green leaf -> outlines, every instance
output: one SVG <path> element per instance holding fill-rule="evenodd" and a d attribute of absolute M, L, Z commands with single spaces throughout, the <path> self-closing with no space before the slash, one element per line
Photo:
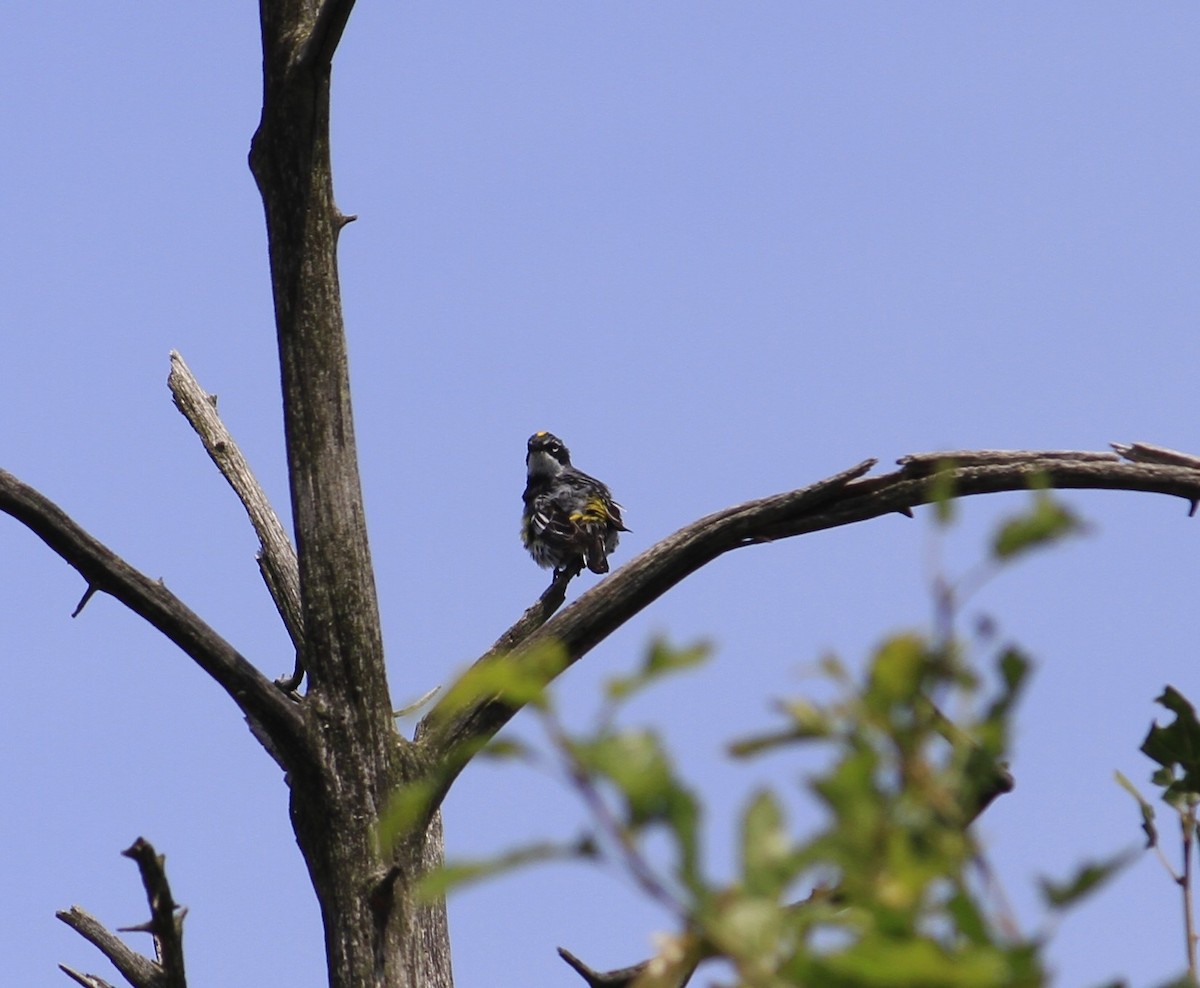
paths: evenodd
<path fill-rule="evenodd" d="M 1117 783 L 1129 793 L 1138 803 L 1142 817 L 1142 828 L 1147 837 L 1146 849 L 1157 846 L 1157 831 L 1155 825 L 1155 811 L 1153 806 L 1142 797 L 1140 793 L 1127 777 L 1118 770 L 1115 774 Z"/>
<path fill-rule="evenodd" d="M 993 539 L 993 556 L 1000 561 L 1008 561 L 1025 552 L 1060 540 L 1071 534 L 1081 531 L 1083 527 L 1082 521 L 1074 512 L 1045 492 L 1035 494 L 1033 507 L 1025 512 L 1009 518 L 1000 527 Z"/>
<path fill-rule="evenodd" d="M 433 780 L 424 780 L 402 786 L 393 792 L 384 811 L 381 815 L 377 828 L 380 845 L 386 849 L 392 848 L 398 840 L 423 822 L 429 810 L 435 791 Z"/>
<path fill-rule="evenodd" d="M 700 883 L 698 857 L 698 806 L 694 797 L 675 777 L 670 761 L 657 735 L 647 729 L 607 734 L 594 738 L 572 740 L 571 750 L 578 763 L 588 774 L 603 778 L 615 787 L 623 798 L 625 806 L 625 825 L 635 831 L 655 823 L 666 825 L 675 838 L 679 853 L 679 873 L 689 887 L 698 888 Z"/>
<path fill-rule="evenodd" d="M 958 930 L 969 942 L 979 945 L 989 945 L 994 942 L 988 928 L 988 921 L 985 913 L 975 901 L 960 887 L 950 898 L 946 905 L 947 914 L 954 922 Z"/>
<path fill-rule="evenodd" d="M 1127 851 L 1100 861 L 1083 863 L 1066 882 L 1058 882 L 1042 877 L 1038 883 L 1045 904 L 1050 908 L 1060 910 L 1070 907 L 1097 889 L 1133 860 L 1134 855 Z"/>
<path fill-rule="evenodd" d="M 1195 802 L 1200 796 L 1200 725 L 1197 721 L 1195 710 L 1185 697 L 1172 687 L 1168 686 L 1155 701 L 1175 714 L 1175 720 L 1163 728 L 1153 723 L 1140 750 L 1163 768 L 1154 773 L 1153 782 L 1163 788 L 1162 799 L 1176 807 Z"/>
<path fill-rule="evenodd" d="M 950 525 L 954 519 L 955 508 L 956 480 L 954 472 L 956 463 L 951 457 L 939 462 L 930 482 L 930 492 L 935 511 L 935 518 L 938 524 L 944 527 Z"/>
<path fill-rule="evenodd" d="M 566 651 L 558 641 L 550 641 L 524 652 L 508 653 L 472 666 L 451 686 L 442 701 L 442 707 L 449 714 L 461 712 L 482 701 L 499 699 L 517 709 L 528 704 L 541 705 L 545 703 L 545 688 L 567 665 Z"/>
<path fill-rule="evenodd" d="M 596 738 L 572 741 L 572 750 L 579 763 L 590 773 L 603 777 L 616 786 L 630 805 L 635 824 L 658 816 L 658 804 L 673 782 L 670 764 L 657 736 L 647 729 L 606 734 Z"/>
<path fill-rule="evenodd" d="M 729 743 L 727 749 L 733 757 L 744 758 L 787 745 L 807 741 L 829 739 L 834 729 L 833 721 L 827 711 L 805 700 L 794 700 L 780 705 L 793 722 L 793 727 L 759 735 L 755 735 Z"/>
<path fill-rule="evenodd" d="M 711 645 L 702 642 L 683 648 L 672 647 L 662 639 L 657 639 L 651 645 L 646 654 L 640 670 L 629 676 L 611 678 L 606 685 L 607 697 L 613 701 L 621 701 L 667 675 L 696 667 L 707 659 L 711 653 Z"/>
<path fill-rule="evenodd" d="M 767 790 L 759 790 L 748 803 L 743 814 L 741 829 L 741 848 L 743 884 L 749 894 L 774 898 L 780 895 L 795 876 L 797 859 L 781 808 L 774 794 Z"/>
<path fill-rule="evenodd" d="M 897 939 L 873 937 L 845 951 L 828 956 L 817 967 L 824 974 L 813 979 L 811 983 L 863 988 L 1000 988 L 1037 982 L 1014 980 L 1011 962 L 1005 951 L 996 948 L 984 947 L 951 952 L 928 939 Z"/>
<path fill-rule="evenodd" d="M 705 932 L 733 962 L 753 979 L 753 975 L 771 967 L 772 959 L 778 956 L 785 929 L 785 911 L 775 901 L 737 892 L 727 892 L 723 898 L 719 909 L 709 918 Z"/>
<path fill-rule="evenodd" d="M 510 760 L 519 760 L 533 763 L 539 760 L 538 752 L 534 748 L 519 740 L 499 737 L 491 740 L 478 751 L 477 757 L 499 761 Z"/>
<path fill-rule="evenodd" d="M 926 644 L 921 637 L 911 634 L 900 634 L 890 638 L 881 645 L 872 658 L 869 681 L 864 699 L 873 709 L 884 711 L 896 704 L 909 704 L 921 691 L 929 665 Z"/>
<path fill-rule="evenodd" d="M 1165 727 L 1153 724 L 1141 748 L 1142 752 L 1159 764 L 1167 767 L 1178 765 L 1184 768 L 1195 764 L 1200 754 L 1200 727 L 1193 706 L 1172 686 L 1168 686 L 1155 701 L 1176 715 L 1175 720 Z"/>
<path fill-rule="evenodd" d="M 590 836 L 585 836 L 571 843 L 541 842 L 529 844 L 490 858 L 468 861 L 450 862 L 423 875 L 417 885 L 417 894 L 426 901 L 441 899 L 450 890 L 531 864 L 585 858 L 594 858 L 597 854 L 595 843 Z"/>
<path fill-rule="evenodd" d="M 1010 646 L 1003 651 L 998 663 L 1004 685 L 1004 691 L 1002 695 L 1006 708 L 1010 706 L 1019 694 L 1028 677 L 1032 664 L 1026 655 L 1015 647 Z"/>

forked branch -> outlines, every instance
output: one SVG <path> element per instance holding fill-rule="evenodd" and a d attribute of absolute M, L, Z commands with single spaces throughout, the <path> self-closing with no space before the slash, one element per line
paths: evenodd
<path fill-rule="evenodd" d="M 98 948 L 134 988 L 186 988 L 182 942 L 183 914 L 174 902 L 161 857 L 147 841 L 140 837 L 121 853 L 138 864 L 151 913 L 149 921 L 134 927 L 123 928 L 121 932 L 148 932 L 154 937 L 156 959 L 152 960 L 134 951 L 87 912 L 76 906 L 56 913 L 57 917 Z M 63 972 L 80 984 L 100 988 L 107 983 L 97 976 L 78 972 L 60 964 Z"/>

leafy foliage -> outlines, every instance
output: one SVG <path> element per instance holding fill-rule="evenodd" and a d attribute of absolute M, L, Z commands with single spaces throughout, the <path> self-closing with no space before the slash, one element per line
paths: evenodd
<path fill-rule="evenodd" d="M 1194 878 L 1198 831 L 1198 807 L 1200 803 L 1200 726 L 1193 705 L 1174 687 L 1167 686 L 1156 701 L 1174 715 L 1174 720 L 1166 726 L 1152 724 L 1140 750 L 1158 765 L 1150 779 L 1159 790 L 1160 798 L 1173 810 L 1179 821 L 1182 865 L 1179 874 L 1172 868 L 1160 845 L 1155 809 L 1122 773 L 1116 773 L 1117 782 L 1131 794 L 1138 803 L 1148 847 L 1156 849 L 1173 882 L 1182 890 L 1187 973 L 1173 984 L 1194 986 L 1200 982 L 1200 963 L 1197 958 L 1197 937 L 1194 914 Z"/>
<path fill-rule="evenodd" d="M 1200 799 L 1200 725 L 1193 707 L 1174 687 L 1168 686 L 1156 701 L 1175 715 L 1174 722 L 1164 727 L 1152 725 L 1140 750 L 1160 766 L 1151 779 L 1162 790 L 1163 801 L 1176 808 L 1193 805 Z"/>
<path fill-rule="evenodd" d="M 632 673 L 612 678 L 593 727 L 569 731 L 558 717 L 552 695 L 534 672 L 505 683 L 485 669 L 478 680 L 486 691 L 514 691 L 531 703 L 547 734 L 551 759 L 588 808 L 595 830 L 569 843 L 538 843 L 485 862 L 451 865 L 428 880 L 434 892 L 535 860 L 568 857 L 603 860 L 622 871 L 677 918 L 678 930 L 660 938 L 659 954 L 640 967 L 634 988 L 681 988 L 701 961 L 722 958 L 733 972 L 737 988 L 822 985 L 845 988 L 1016 988 L 1046 984 L 1041 937 L 1023 937 L 992 907 L 983 873 L 974 867 L 983 855 L 969 826 L 994 797 L 1012 787 L 1005 765 L 1016 708 L 1031 662 L 1016 645 L 992 646 L 990 684 L 966 661 L 972 646 L 953 635 L 953 621 L 942 621 L 935 635 L 904 633 L 885 638 L 857 675 L 833 657 L 821 662 L 836 698 L 826 703 L 799 696 L 777 704 L 783 723 L 728 745 L 731 756 L 742 759 L 817 747 L 825 752 L 824 768 L 803 780 L 803 790 L 823 812 L 814 831 L 800 834 L 789 820 L 781 793 L 762 787 L 740 809 L 738 866 L 734 878 L 717 881 L 706 873 L 701 854 L 703 810 L 654 730 L 619 723 L 628 700 L 702 664 L 710 652 L 705 645 L 677 648 L 656 640 Z M 1031 509 L 1002 523 L 981 573 L 985 578 L 1024 553 L 1081 530 L 1079 518 L 1044 492 L 1036 492 Z M 1042 880 L 1043 900 L 1055 911 L 1069 907 L 1103 884 L 1127 859 L 1123 855 L 1083 865 L 1063 882 Z M 1155 738 L 1151 749 L 1177 767 L 1185 754 L 1200 751 L 1200 730 L 1192 720 Z M 666 867 L 646 849 L 652 831 L 675 849 Z M 952 518 L 953 490 L 944 483 L 934 502 L 943 525 Z M 529 760 L 535 756 L 524 744 L 495 745 L 494 755 Z M 953 618 L 954 593 L 939 616 Z M 1191 770 L 1182 770 L 1175 781 L 1192 780 Z"/>
<path fill-rule="evenodd" d="M 1036 494 L 1032 509 L 1014 516 L 1001 524 L 993 540 L 993 552 L 997 559 L 1006 561 L 1032 549 L 1051 544 L 1070 534 L 1080 532 L 1084 526 L 1078 516 L 1057 499 L 1043 491 Z"/>

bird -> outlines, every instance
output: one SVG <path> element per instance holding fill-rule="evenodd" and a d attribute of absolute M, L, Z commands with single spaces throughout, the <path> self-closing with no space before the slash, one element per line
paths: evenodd
<path fill-rule="evenodd" d="M 596 575 L 609 572 L 608 556 L 618 545 L 620 532 L 629 532 L 623 522 L 623 510 L 604 483 L 574 467 L 567 447 L 557 436 L 541 430 L 529 438 L 527 446 L 527 483 L 523 494 L 522 541 L 536 563 L 543 568 L 553 568 L 555 581 L 569 566 L 583 564 Z"/>

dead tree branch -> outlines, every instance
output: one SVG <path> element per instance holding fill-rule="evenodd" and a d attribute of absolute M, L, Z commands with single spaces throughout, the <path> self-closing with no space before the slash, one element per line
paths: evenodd
<path fill-rule="evenodd" d="M 556 641 L 565 649 L 568 666 L 680 581 L 727 551 L 859 522 L 897 512 L 906 514 L 937 496 L 930 478 L 940 469 L 948 471 L 949 487 L 957 497 L 1028 489 L 1036 482 L 1060 489 L 1106 489 L 1171 494 L 1192 502 L 1200 498 L 1200 464 L 1125 462 L 1113 453 L 1065 451 L 961 451 L 915 455 L 901 459 L 901 469 L 881 476 L 863 477 L 875 461 L 865 462 L 810 487 L 734 506 L 704 517 L 660 541 L 596 585 L 565 610 L 538 626 L 537 622 L 547 608 L 536 605 L 477 662 L 521 662 L 541 644 Z M 424 718 L 417 734 L 432 764 L 441 764 L 436 790 L 443 795 L 468 759 L 518 711 L 511 703 L 498 696 L 483 696 L 464 705 L 451 686 Z"/>
<path fill-rule="evenodd" d="M 96 975 L 82 973 L 64 964 L 59 964 L 59 969 L 71 979 L 85 988 L 113 988 L 112 984 Z"/>
<path fill-rule="evenodd" d="M 561 958 L 579 974 L 591 988 L 630 988 L 647 970 L 653 962 L 648 960 L 626 968 L 603 972 L 594 970 L 565 948 L 559 947 L 558 952 Z M 665 988 L 683 988 L 690 979 L 698 964 L 683 965 L 683 970 L 672 972 L 678 976 L 668 982 L 664 979 L 655 980 L 655 985 L 661 985 Z"/>
<path fill-rule="evenodd" d="M 216 396 L 206 393 L 178 352 L 171 351 L 168 384 L 176 406 L 200 438 L 207 453 L 241 501 L 260 543 L 260 550 L 257 558 L 264 581 L 298 652 L 303 647 L 303 633 L 298 566 L 296 553 L 289 536 L 242 452 L 218 414 Z M 300 684 L 289 680 L 286 687 L 294 689 Z"/>
<path fill-rule="evenodd" d="M 98 590 L 108 593 L 151 624 L 186 653 L 226 691 L 250 721 L 260 739 L 268 740 L 272 756 L 293 763 L 303 750 L 300 717 L 295 707 L 273 683 L 161 583 L 145 576 L 81 528 L 54 503 L 7 472 L 0 469 L 0 510 L 20 521 L 87 580 L 89 594 Z"/>
<path fill-rule="evenodd" d="M 173 899 L 163 865 L 164 860 L 147 841 L 140 837 L 121 854 L 137 862 L 152 915 L 146 923 L 125 929 L 121 932 L 149 932 L 154 938 L 156 960 L 151 960 L 134 951 L 85 911 L 76 906 L 56 913 L 57 917 L 98 948 L 134 988 L 186 988 L 182 943 L 182 915 Z M 99 988 L 107 983 L 97 976 L 80 973 L 61 965 L 63 972 L 82 985 Z"/>

